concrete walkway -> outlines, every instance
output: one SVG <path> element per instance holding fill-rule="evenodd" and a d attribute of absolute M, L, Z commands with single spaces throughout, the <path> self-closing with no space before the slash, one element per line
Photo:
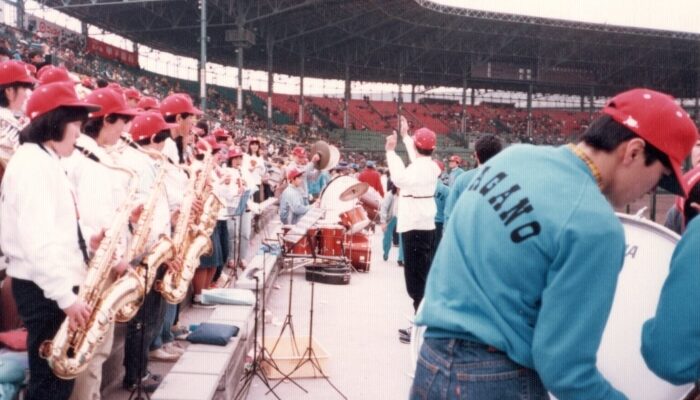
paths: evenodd
<path fill-rule="evenodd" d="M 315 283 L 314 323 L 313 328 L 314 338 L 331 355 L 326 362 L 326 372 L 335 386 L 350 400 L 407 399 L 412 380 L 409 375 L 412 371 L 410 366 L 409 345 L 398 342 L 397 329 L 406 327 L 413 312 L 410 299 L 406 292 L 402 269 L 395 261 L 398 248 L 392 248 L 388 263 L 382 260 L 380 229 L 371 239 L 373 248 L 371 267 L 369 273 L 352 273 L 350 285 L 340 286 Z M 299 268 L 293 275 L 292 321 L 297 336 L 308 336 L 311 284 L 305 280 L 303 268 Z M 308 395 L 289 382 L 282 383 L 274 390 L 281 399 L 342 399 L 323 378 L 295 380 L 308 391 Z M 278 290 L 273 290 L 266 307 L 273 313 L 273 322 L 266 325 L 266 336 L 276 338 L 286 315 L 288 302 L 289 274 L 284 272 L 277 279 Z M 256 378 L 252 383 L 247 400 L 274 399 L 262 382 Z M 277 384 L 278 380 L 271 380 L 272 385 Z"/>

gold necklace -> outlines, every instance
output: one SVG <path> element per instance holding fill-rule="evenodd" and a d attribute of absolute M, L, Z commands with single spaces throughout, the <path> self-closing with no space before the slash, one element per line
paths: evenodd
<path fill-rule="evenodd" d="M 596 181 L 598 186 L 602 191 L 602 178 L 599 170 L 592 160 L 591 160 L 589 156 L 579 148 L 573 144 L 568 144 L 568 148 L 580 159 L 587 165 Z"/>

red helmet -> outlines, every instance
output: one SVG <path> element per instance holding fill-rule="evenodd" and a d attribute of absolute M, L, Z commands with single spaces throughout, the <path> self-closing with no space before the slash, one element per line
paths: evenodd
<path fill-rule="evenodd" d="M 196 145 L 196 149 L 201 153 L 206 152 L 206 147 L 205 143 L 209 144 L 210 148 L 211 146 L 212 151 L 217 150 L 221 148 L 221 145 L 217 142 L 215 137 L 212 135 L 207 135 L 198 140 Z"/>
<path fill-rule="evenodd" d="M 134 116 L 138 115 L 138 110 L 134 108 L 130 108 L 126 103 L 122 95 L 110 88 L 100 88 L 90 93 L 85 99 L 87 102 L 99 105 L 101 109 L 90 114 L 90 118 L 94 118 L 104 116 L 110 114 L 114 114 L 130 116 Z"/>
<path fill-rule="evenodd" d="M 228 157 L 229 159 L 237 157 L 241 157 L 243 156 L 243 152 L 241 148 L 238 146 L 231 146 L 228 151 Z"/>
<path fill-rule="evenodd" d="M 147 96 L 142 96 L 139 101 L 137 105 L 138 108 L 145 110 L 154 110 L 159 111 L 159 103 L 157 99 L 153 97 Z"/>
<path fill-rule="evenodd" d="M 101 109 L 99 105 L 85 101 L 80 100 L 77 96 L 74 85 L 68 82 L 57 82 L 44 85 L 36 89 L 29 98 L 26 105 L 26 114 L 32 120 L 48 112 L 63 106 L 68 107 L 82 108 L 89 112 L 95 112 Z"/>
<path fill-rule="evenodd" d="M 212 133 L 214 137 L 219 138 L 226 138 L 230 136 L 229 132 L 225 129 L 223 128 L 216 128 Z"/>
<path fill-rule="evenodd" d="M 130 133 L 132 136 L 133 140 L 137 141 L 144 138 L 148 138 L 166 129 L 171 129 L 177 125 L 175 124 L 170 124 L 166 123 L 161 114 L 153 111 L 149 111 L 135 117 L 131 124 Z"/>
<path fill-rule="evenodd" d="M 127 99 L 136 100 L 140 100 L 141 96 L 141 94 L 137 89 L 133 88 L 129 88 L 125 90 L 124 91 L 124 95 Z"/>
<path fill-rule="evenodd" d="M 458 155 L 452 155 L 449 159 L 450 162 L 456 162 L 457 164 L 461 164 L 462 160 Z"/>
<path fill-rule="evenodd" d="M 37 81 L 32 75 L 30 64 L 27 64 L 20 61 L 11 60 L 0 63 L 0 85 L 5 85 L 16 82 L 20 82 L 30 84 L 36 83 Z"/>
<path fill-rule="evenodd" d="M 427 128 L 423 127 L 415 131 L 413 137 L 414 143 L 417 148 L 424 150 L 434 150 L 436 146 L 436 134 L 431 130 Z"/>
<path fill-rule="evenodd" d="M 167 97 L 161 102 L 160 109 L 161 113 L 165 116 L 181 114 L 185 113 L 195 115 L 200 115 L 203 113 L 194 106 L 192 100 L 189 95 L 182 93 L 176 93 Z"/>
<path fill-rule="evenodd" d="M 65 68 L 52 66 L 53 65 L 48 65 L 43 67 L 38 71 L 37 75 L 39 79 L 39 83 L 40 85 L 57 82 L 68 82 L 75 83 Z"/>

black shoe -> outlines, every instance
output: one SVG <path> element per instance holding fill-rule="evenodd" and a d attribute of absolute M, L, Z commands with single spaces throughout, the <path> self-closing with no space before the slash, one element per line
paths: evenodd
<path fill-rule="evenodd" d="M 398 265 L 402 267 L 404 266 L 404 262 L 402 261 L 397 261 Z"/>
<path fill-rule="evenodd" d="M 411 340 L 410 336 L 399 335 L 399 341 L 402 343 L 406 344 L 410 344 Z"/>
<path fill-rule="evenodd" d="M 142 381 L 146 381 L 149 379 L 150 379 L 156 382 L 161 382 L 163 377 L 162 376 L 162 375 L 150 373 L 152 372 L 149 370 L 147 370 L 145 375 L 143 376 Z"/>
<path fill-rule="evenodd" d="M 409 328 L 402 329 L 398 329 L 399 335 L 401 335 L 409 337 L 411 336 L 411 327 L 407 327 Z"/>
<path fill-rule="evenodd" d="M 160 383 L 155 381 L 153 379 L 149 379 L 141 382 L 143 392 L 152 393 L 156 391 Z M 132 392 L 137 390 L 137 383 L 129 384 L 125 382 L 123 384 L 124 389 Z"/>

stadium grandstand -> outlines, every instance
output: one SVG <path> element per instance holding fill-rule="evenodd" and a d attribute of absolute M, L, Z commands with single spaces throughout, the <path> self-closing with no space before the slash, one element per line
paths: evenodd
<path fill-rule="evenodd" d="M 204 114 L 192 134 L 200 141 L 227 142 L 226 157 L 242 157 L 252 176 L 259 156 L 265 171 L 236 197 L 218 216 L 232 242 L 227 259 L 220 262 L 224 277 L 206 283 L 206 291 L 235 287 L 246 294 L 209 294 L 218 307 L 212 308 L 192 291 L 177 309 L 178 343 L 204 322 L 235 326 L 240 335 L 213 347 L 193 341 L 177 348 L 179 360 L 154 356 L 144 379 L 152 382 L 152 399 L 231 399 L 294 398 L 305 390 L 309 399 L 407 399 L 413 372 L 406 347 L 384 338 L 415 311 L 407 305 L 402 272 L 394 268 L 399 251 L 393 250 L 391 234 L 382 238 L 381 198 L 353 197 L 367 222 L 357 232 L 340 217 L 344 238 L 361 236 L 362 243 L 342 242 L 353 251 L 368 251 L 366 265 L 339 250 L 352 272 L 352 293 L 340 295 L 324 289 L 292 295 L 293 280 L 314 280 L 303 261 L 324 251 L 323 236 L 287 246 L 288 225 L 282 231 L 277 206 L 282 192 L 311 164 L 323 162 L 319 144 L 340 151 L 328 177 L 360 181 L 358 172 L 377 169 L 386 187 L 388 164 L 385 146 L 405 118 L 412 133 L 424 127 L 436 135 L 435 159 L 455 170 L 476 168 L 475 142 L 493 135 L 506 144 L 561 145 L 572 143 L 588 128 L 611 96 L 632 88 L 646 87 L 673 95 L 696 122 L 700 119 L 700 33 L 593 23 L 462 8 L 430 0 L 5 0 L 0 6 L 0 57 L 41 67 L 48 64 L 69 70 L 79 94 L 113 85 L 162 100 L 184 92 Z M 321 366 L 292 371 L 265 360 L 275 352 L 258 341 L 274 340 L 292 326 L 292 310 L 300 332 L 313 332 L 329 349 L 315 348 L 314 360 L 328 370 L 330 379 L 300 379 L 323 377 Z M 114 333 L 114 345 L 102 368 L 102 399 L 126 400 L 143 385 L 127 384 L 124 371 L 125 343 L 134 328 L 119 322 Z M 661 220 L 677 200 L 672 194 L 656 188 L 650 194 L 616 210 Z M 0 333 L 17 332 L 21 324 L 8 287 L 0 285 Z M 303 187 L 325 210 L 335 207 L 322 204 L 325 190 L 342 199 L 358 187 L 334 185 L 313 189 L 310 182 Z M 0 398 L 25 399 L 28 380 L 0 384 Z M 396 151 L 407 162 L 411 149 L 401 142 Z M 321 295 L 321 304 L 314 323 L 314 295 Z M 297 351 L 276 361 L 305 359 Z M 179 157 L 186 157 L 188 145 L 179 139 Z M 264 149 L 256 157 L 250 147 L 254 142 Z M 308 253 L 295 254 L 299 246 L 308 246 Z M 381 339 L 367 343 L 364 337 L 373 335 Z M 198 145 L 190 143 L 193 160 Z M 353 315 L 358 308 L 367 320 Z M 258 309 L 259 292 L 265 300 Z M 448 170 L 440 178 L 448 183 Z M 226 132 L 216 139 L 213 131 Z M 0 283 L 5 276 L 0 266 Z"/>

